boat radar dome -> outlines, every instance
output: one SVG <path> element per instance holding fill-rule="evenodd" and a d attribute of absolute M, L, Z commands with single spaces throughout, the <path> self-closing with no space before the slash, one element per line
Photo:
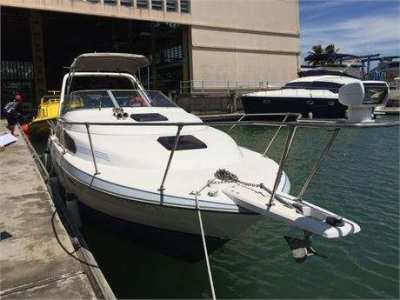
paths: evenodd
<path fill-rule="evenodd" d="M 339 102 L 344 105 L 348 107 L 347 112 L 347 119 L 352 122 L 365 122 L 372 121 L 373 115 L 373 110 L 375 107 L 383 105 L 387 99 L 388 95 L 388 88 L 387 84 L 383 82 L 379 82 L 379 84 L 371 84 L 368 82 L 357 81 L 342 86 L 339 90 Z"/>

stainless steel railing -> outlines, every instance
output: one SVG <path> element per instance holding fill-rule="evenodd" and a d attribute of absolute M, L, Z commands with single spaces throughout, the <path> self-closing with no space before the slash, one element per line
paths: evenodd
<path fill-rule="evenodd" d="M 259 81 L 232 81 L 228 80 L 224 81 L 197 80 L 196 80 L 191 80 L 187 81 L 180 81 L 180 94 L 205 94 L 209 93 L 218 94 L 228 94 L 233 91 L 266 90 L 279 88 L 282 84 L 276 85 L 272 85 L 269 81 L 265 80 Z"/>
<path fill-rule="evenodd" d="M 279 199 L 276 194 L 283 172 L 284 165 L 287 159 L 298 127 L 321 128 L 334 128 L 333 133 L 327 144 L 323 149 L 321 155 L 312 168 L 296 200 L 301 201 L 313 178 L 317 172 L 322 162 L 326 157 L 331 147 L 341 128 L 349 128 L 353 127 L 362 128 L 395 126 L 400 126 L 400 121 L 375 122 L 353 123 L 344 120 L 340 121 L 328 121 L 302 120 L 300 114 L 287 113 L 283 114 L 257 114 L 258 117 L 277 116 L 282 115 L 283 121 L 242 121 L 247 117 L 254 117 L 257 115 L 240 115 L 238 121 L 228 122 L 220 122 L 166 123 L 159 122 L 149 123 L 129 123 L 113 122 L 109 123 L 91 122 L 67 122 L 60 119 L 60 123 L 72 125 L 85 125 L 87 133 L 95 171 L 91 183 L 92 184 L 96 175 L 100 174 L 98 168 L 95 156 L 94 146 L 92 140 L 90 130 L 90 125 L 97 126 L 177 126 L 174 145 L 171 150 L 159 189 L 160 193 L 160 203 L 163 204 L 165 186 L 164 186 L 175 152 L 177 148 L 182 130 L 185 126 L 203 126 L 207 125 L 216 126 L 231 126 L 228 131 L 232 131 L 237 125 L 254 126 L 276 126 L 278 127 L 268 144 L 263 154 L 265 156 L 272 144 L 283 127 L 287 127 L 288 131 L 280 161 L 278 170 L 271 193 L 269 201 L 266 205 L 268 208 L 272 206 L 275 197 Z M 216 299 L 213 278 L 210 265 L 201 211 L 198 198 L 200 192 L 210 184 L 210 180 L 204 187 L 195 193 L 195 203 L 200 226 L 204 254 L 205 256 L 210 286 L 213 299 Z M 291 116 L 295 120 L 288 120 Z"/>
<path fill-rule="evenodd" d="M 177 122 L 169 123 L 157 122 L 141 123 L 137 122 L 133 123 L 121 122 L 73 122 L 60 119 L 59 121 L 61 125 L 80 125 L 85 126 L 88 137 L 91 154 L 95 172 L 94 171 L 93 178 L 100 173 L 98 167 L 93 143 L 90 130 L 90 126 L 136 126 L 153 127 L 162 126 L 160 127 L 170 126 L 177 127 L 174 145 L 170 153 L 163 175 L 159 190 L 161 198 L 161 205 L 163 202 L 163 197 L 165 189 L 165 184 L 174 155 L 178 145 L 180 136 L 183 128 L 189 126 L 231 126 L 230 131 L 237 126 L 251 126 L 278 127 L 268 144 L 262 155 L 266 154 L 282 128 L 287 127 L 288 133 L 284 143 L 283 151 L 280 159 L 278 171 L 275 179 L 268 206 L 272 206 L 283 171 L 284 166 L 289 154 L 295 135 L 297 128 L 317 128 L 334 129 L 333 134 L 323 149 L 321 155 L 312 168 L 297 198 L 301 200 L 322 162 L 326 157 L 338 133 L 341 128 L 372 128 L 400 126 L 400 121 L 374 121 L 358 123 L 345 120 L 321 120 L 301 119 L 301 114 L 291 113 L 277 113 L 267 114 L 247 114 L 239 115 L 239 121 L 215 122 L 216 121 L 207 122 Z M 282 115 L 283 121 L 254 120 L 250 121 L 243 121 L 244 118 L 259 117 L 276 117 Z"/>

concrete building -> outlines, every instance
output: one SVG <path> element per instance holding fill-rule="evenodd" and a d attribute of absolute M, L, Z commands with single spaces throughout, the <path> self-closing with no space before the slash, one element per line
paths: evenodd
<path fill-rule="evenodd" d="M 2 96 L 9 96 L 18 87 L 11 78 L 20 76 L 21 81 L 32 81 L 32 98 L 37 98 L 48 89 L 57 89 L 60 85 L 64 66 L 68 66 L 76 55 L 84 52 L 99 51 L 115 51 L 145 54 L 152 59 L 150 76 L 142 75 L 152 88 L 159 88 L 166 91 L 175 90 L 179 93 L 179 85 L 181 81 L 214 82 L 216 86 L 228 84 L 235 85 L 247 82 L 284 82 L 296 78 L 299 56 L 299 17 L 298 0 L 120 0 L 0 0 L 2 7 L 2 76 L 4 80 Z M 29 72 L 31 63 L 34 76 Z"/>

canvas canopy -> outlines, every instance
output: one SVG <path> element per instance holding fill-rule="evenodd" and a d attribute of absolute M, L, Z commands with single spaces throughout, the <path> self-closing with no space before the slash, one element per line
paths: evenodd
<path fill-rule="evenodd" d="M 144 67 L 149 65 L 149 61 L 146 57 L 142 55 L 119 53 L 87 53 L 79 56 L 75 59 L 71 66 L 72 71 L 77 72 L 114 72 L 135 74 L 140 68 Z"/>

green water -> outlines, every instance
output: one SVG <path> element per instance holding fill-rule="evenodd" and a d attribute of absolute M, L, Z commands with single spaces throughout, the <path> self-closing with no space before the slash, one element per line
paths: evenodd
<path fill-rule="evenodd" d="M 297 264 L 293 261 L 283 236 L 287 234 L 298 234 L 282 223 L 266 219 L 252 227 L 245 233 L 214 251 L 210 257 L 217 298 L 399 298 L 399 128 L 379 129 L 347 129 L 341 131 L 327 161 L 323 165 L 305 196 L 306 200 L 356 221 L 363 228 L 359 234 L 336 241 L 314 238 L 314 247 L 330 258 L 326 259 L 312 257 L 303 264 Z M 92 218 L 85 211 L 83 230 L 86 239 L 117 297 L 124 298 L 210 298 L 209 286 L 204 259 L 191 261 L 167 254 L 136 238 L 140 233 L 121 227 L 116 228 L 100 218 Z M 292 193 L 298 192 L 314 159 L 330 135 L 327 131 L 318 129 L 301 129 L 297 133 L 286 169 L 292 184 Z M 234 129 L 232 136 L 241 144 L 262 153 L 273 131 L 259 128 L 242 128 Z M 286 132 L 283 130 L 270 154 L 277 161 Z M 183 247 L 180 240 L 174 247 Z M 169 239 L 166 243 L 175 243 Z"/>

